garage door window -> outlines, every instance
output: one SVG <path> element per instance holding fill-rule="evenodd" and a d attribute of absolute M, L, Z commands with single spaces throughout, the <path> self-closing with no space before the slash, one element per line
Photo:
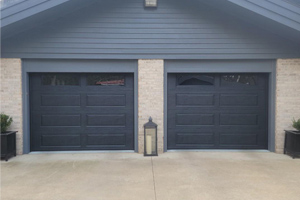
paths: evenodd
<path fill-rule="evenodd" d="M 79 76 L 75 74 L 47 74 L 42 76 L 42 85 L 49 86 L 62 86 L 66 85 L 71 86 L 75 86 L 79 85 Z"/>
<path fill-rule="evenodd" d="M 214 85 L 214 76 L 208 75 L 199 74 L 196 74 L 192 75 L 179 75 L 177 78 L 178 85 Z"/>
<path fill-rule="evenodd" d="M 222 84 L 222 85 L 231 84 L 229 85 L 236 84 L 251 85 L 257 85 L 258 80 L 258 76 L 257 75 L 239 74 L 225 74 L 227 75 L 222 75 L 222 80 L 221 78 Z"/>
<path fill-rule="evenodd" d="M 87 75 L 87 85 L 92 86 L 124 86 L 125 84 L 125 78 L 123 75 L 105 74 L 90 74 L 92 75 Z"/>

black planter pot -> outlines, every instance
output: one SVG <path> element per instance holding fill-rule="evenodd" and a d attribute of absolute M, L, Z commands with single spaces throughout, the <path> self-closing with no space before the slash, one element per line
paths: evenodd
<path fill-rule="evenodd" d="M 8 161 L 8 159 L 14 156 L 16 156 L 16 135 L 17 131 L 9 131 L 1 133 L 1 159 L 6 159 L 4 160 Z"/>
<path fill-rule="evenodd" d="M 286 130 L 285 133 L 285 141 L 284 154 L 286 154 L 292 156 L 293 158 L 298 157 L 300 156 L 300 131 L 296 131 Z"/>

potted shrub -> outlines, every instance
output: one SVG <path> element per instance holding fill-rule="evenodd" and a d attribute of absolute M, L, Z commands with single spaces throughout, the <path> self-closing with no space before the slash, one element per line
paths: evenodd
<path fill-rule="evenodd" d="M 3 113 L 0 114 L 1 122 L 1 159 L 5 159 L 7 161 L 10 157 L 15 156 L 16 156 L 16 131 L 7 131 L 8 127 L 12 124 L 13 120 L 11 117 Z"/>
<path fill-rule="evenodd" d="M 292 122 L 292 126 L 297 130 L 286 130 L 285 133 L 285 142 L 284 153 L 286 154 L 290 154 L 293 158 L 298 157 L 300 156 L 300 118 L 297 120 L 293 119 Z"/>
<path fill-rule="evenodd" d="M 294 118 L 293 121 L 293 126 L 292 124 L 293 128 L 294 128 L 298 131 L 295 132 L 300 133 L 300 118 L 296 121 Z"/>

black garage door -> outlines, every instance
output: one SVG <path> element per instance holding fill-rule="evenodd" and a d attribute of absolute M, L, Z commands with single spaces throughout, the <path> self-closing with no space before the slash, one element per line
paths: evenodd
<path fill-rule="evenodd" d="M 267 149 L 267 107 L 268 79 L 266 74 L 233 74 L 168 74 L 168 81 L 168 149 Z"/>
<path fill-rule="evenodd" d="M 30 98 L 31 120 L 31 151 L 43 151 L 82 150 L 132 150 L 134 145 L 134 125 L 133 100 L 134 96 L 133 87 L 133 74 L 80 74 L 49 73 L 45 74 L 30 74 Z"/>

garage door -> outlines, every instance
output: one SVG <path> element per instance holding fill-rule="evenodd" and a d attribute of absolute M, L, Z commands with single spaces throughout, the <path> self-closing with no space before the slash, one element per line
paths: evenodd
<path fill-rule="evenodd" d="M 48 73 L 46 74 L 30 74 L 30 81 L 31 141 L 31 151 L 50 151 L 77 150 L 133 150 L 134 142 L 134 115 L 133 106 L 134 102 L 133 81 L 133 74 L 94 74 Z"/>
<path fill-rule="evenodd" d="M 168 149 L 267 149 L 267 132 L 268 122 L 267 115 L 268 79 L 266 74 L 240 74 L 233 73 L 229 74 L 168 74 L 168 118 L 167 122 L 168 128 Z"/>

